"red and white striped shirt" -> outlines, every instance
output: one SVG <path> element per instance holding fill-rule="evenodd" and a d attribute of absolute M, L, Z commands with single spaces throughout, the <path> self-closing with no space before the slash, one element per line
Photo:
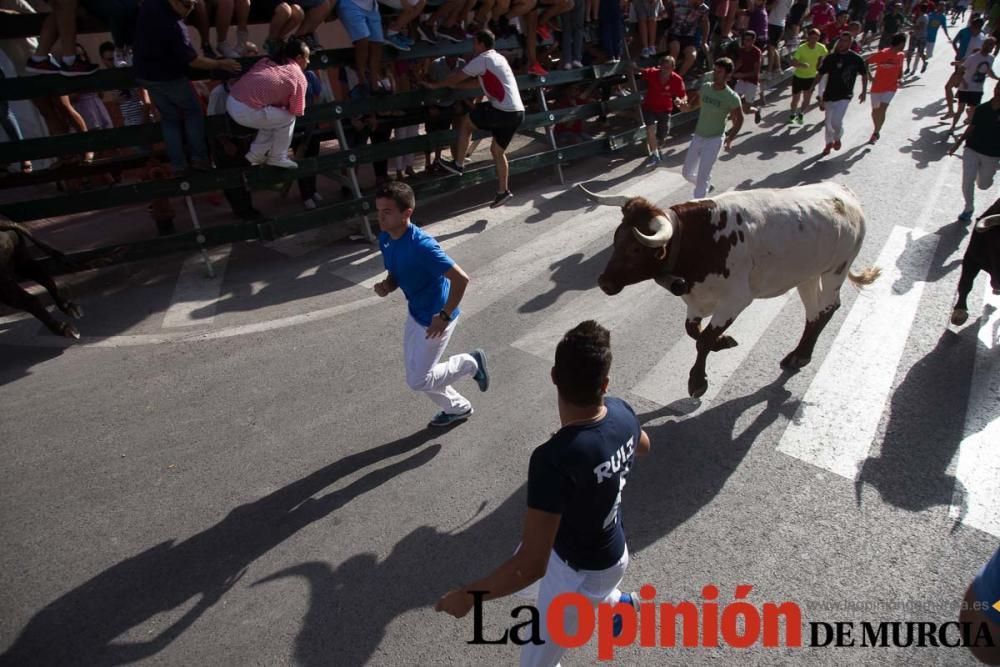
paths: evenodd
<path fill-rule="evenodd" d="M 264 58 L 259 61 L 230 88 L 230 95 L 240 102 L 254 109 L 261 109 L 268 106 L 283 108 L 298 117 L 304 114 L 307 81 L 301 67 L 292 60 L 281 66 L 268 58 Z"/>

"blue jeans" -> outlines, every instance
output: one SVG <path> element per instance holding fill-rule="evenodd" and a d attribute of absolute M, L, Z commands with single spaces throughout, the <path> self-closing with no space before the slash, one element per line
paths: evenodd
<path fill-rule="evenodd" d="M 599 7 L 599 35 L 601 49 L 611 58 L 620 58 L 622 53 L 624 34 L 623 18 L 620 5 L 618 0 L 600 0 Z"/>
<path fill-rule="evenodd" d="M 175 171 L 184 170 L 187 166 L 184 150 L 185 135 L 191 160 L 208 161 L 209 157 L 206 144 L 205 121 L 200 103 L 187 78 L 169 81 L 152 81 L 137 79 L 137 83 L 148 90 L 151 99 L 159 111 L 161 118 L 161 128 L 170 162 Z"/>
<path fill-rule="evenodd" d="M 560 16 L 563 32 L 561 39 L 562 62 L 582 61 L 586 4 L 586 0 L 575 0 L 573 8 Z"/>

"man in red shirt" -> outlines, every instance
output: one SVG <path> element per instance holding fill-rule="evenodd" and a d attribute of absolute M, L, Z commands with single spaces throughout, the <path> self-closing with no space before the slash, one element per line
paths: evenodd
<path fill-rule="evenodd" d="M 874 67 L 874 75 L 871 91 L 872 117 L 874 125 L 874 131 L 868 143 L 875 144 L 879 138 L 879 134 L 884 122 L 888 106 L 896 92 L 903 75 L 903 69 L 905 58 L 903 52 L 905 48 L 907 39 L 905 34 L 898 33 L 891 38 L 890 46 L 875 53 L 868 58 L 868 65 Z"/>
<path fill-rule="evenodd" d="M 686 104 L 686 92 L 683 79 L 675 70 L 675 57 L 667 55 L 662 58 L 658 67 L 643 68 L 640 72 L 647 87 L 642 104 L 642 109 L 647 131 L 647 143 L 650 155 L 647 164 L 649 166 L 657 166 L 660 162 L 659 143 L 666 139 L 670 129 L 670 120 L 675 104 Z"/>
<path fill-rule="evenodd" d="M 812 27 L 823 31 L 826 25 L 835 21 L 835 11 L 832 5 L 825 0 L 821 0 L 812 6 L 809 12 L 809 16 Z"/>
<path fill-rule="evenodd" d="M 762 50 L 755 45 L 757 36 L 754 31 L 748 30 L 743 33 L 741 47 L 738 53 L 736 68 L 731 78 L 735 81 L 734 90 L 741 99 L 744 114 L 753 114 L 755 123 L 759 124 L 761 120 L 761 107 L 751 106 L 751 101 L 757 99 L 759 92 L 759 81 L 762 58 Z"/>

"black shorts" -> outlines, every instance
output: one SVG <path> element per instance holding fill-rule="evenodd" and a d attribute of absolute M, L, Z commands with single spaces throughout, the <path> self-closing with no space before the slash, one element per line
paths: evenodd
<path fill-rule="evenodd" d="M 671 126 L 671 112 L 658 112 L 650 111 L 643 109 L 643 115 L 648 126 L 655 126 L 656 136 L 657 140 L 661 142 L 666 139 L 670 132 Z"/>
<path fill-rule="evenodd" d="M 815 81 L 815 77 L 808 78 L 804 78 L 796 76 L 792 76 L 792 93 L 803 93 L 811 89 Z"/>
<path fill-rule="evenodd" d="M 777 48 L 784 34 L 785 28 L 782 26 L 772 24 L 768 24 L 768 29 L 767 42 L 769 46 Z"/>
<path fill-rule="evenodd" d="M 874 33 L 878 31 L 879 21 L 875 20 L 866 20 L 864 23 L 864 33 Z"/>
<path fill-rule="evenodd" d="M 496 108 L 488 102 L 480 102 L 470 112 L 469 117 L 475 127 L 482 130 L 489 130 L 494 140 L 501 148 L 506 149 L 509 145 L 515 133 L 522 123 L 524 118 L 524 111 L 504 111 Z"/>
<path fill-rule="evenodd" d="M 679 45 L 679 51 L 682 52 L 689 47 L 697 49 L 698 43 L 694 35 L 686 36 L 675 35 L 671 34 L 668 41 L 671 42 L 676 41 Z"/>
<path fill-rule="evenodd" d="M 968 106 L 977 106 L 981 103 L 983 96 L 983 91 L 967 91 L 959 90 L 957 93 L 957 100 L 962 103 Z"/>
<path fill-rule="evenodd" d="M 441 114 L 436 117 L 428 117 L 425 123 L 425 130 L 428 134 L 433 132 L 451 130 L 453 114 L 451 107 L 446 108 L 439 108 Z"/>

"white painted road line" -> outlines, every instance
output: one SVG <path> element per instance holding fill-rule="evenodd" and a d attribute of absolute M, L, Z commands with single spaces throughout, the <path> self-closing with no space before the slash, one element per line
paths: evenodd
<path fill-rule="evenodd" d="M 927 233 L 896 226 L 875 263 L 883 269 L 883 275 L 859 295 L 779 444 L 778 451 L 849 479 L 856 479 L 861 461 L 866 459 L 886 407 L 899 363 L 917 311 L 938 239 L 914 244 Z M 896 263 L 909 245 L 910 249 L 903 270 Z M 894 286 L 897 282 L 912 286 L 902 294 L 895 293 Z"/>
<path fill-rule="evenodd" d="M 204 325 L 211 323 L 214 318 L 216 304 L 219 299 L 232 246 L 227 244 L 207 251 L 216 276 L 209 278 L 206 273 L 206 268 L 200 254 L 189 257 L 183 264 L 176 284 L 171 302 L 164 315 L 162 324 L 163 328 L 171 328 Z"/>
<path fill-rule="evenodd" d="M 648 281 L 641 284 L 627 287 L 618 295 L 608 296 L 596 288 L 585 292 L 545 319 L 542 325 L 535 328 L 514 342 L 512 346 L 544 359 L 552 359 L 556 345 L 567 331 L 585 319 L 593 319 L 611 331 L 623 326 L 634 318 L 648 313 L 650 306 L 674 296 L 652 281 Z"/>
<path fill-rule="evenodd" d="M 483 310 L 505 296 L 549 270 L 554 261 L 569 255 L 599 238 L 605 238 L 610 246 L 613 231 L 620 222 L 620 208 L 611 206 L 600 206 L 591 211 L 576 215 L 556 227 L 536 237 L 531 241 L 497 258 L 474 272 L 474 279 L 468 294 L 463 301 L 462 312 L 470 315 Z M 678 174 L 659 169 L 652 174 L 628 186 L 628 194 L 647 198 L 659 202 L 687 182 Z"/>
<path fill-rule="evenodd" d="M 994 295 L 987 281 L 985 288 L 984 306 L 991 305 L 996 309 L 980 327 L 970 394 L 967 407 L 963 439 L 957 455 L 958 461 L 955 474 L 957 481 L 950 516 L 966 524 L 1000 538 L 1000 358 L 997 354 L 1000 343 L 1000 296 Z"/>
<path fill-rule="evenodd" d="M 786 294 L 776 298 L 756 301 L 740 314 L 727 332 L 739 343 L 737 347 L 709 354 L 707 364 L 708 390 L 699 400 L 696 411 L 688 407 L 695 404 L 688 396 L 687 386 L 689 371 L 696 358 L 695 341 L 686 335 L 683 321 L 676 323 L 676 341 L 666 355 L 629 391 L 658 404 L 668 406 L 679 401 L 678 411 L 685 413 L 685 419 L 706 409 L 745 360 L 758 341 L 788 302 L 790 296 Z M 788 332 L 789 352 L 799 339 L 798 332 Z M 775 375 L 779 373 L 781 369 L 775 368 Z"/>

